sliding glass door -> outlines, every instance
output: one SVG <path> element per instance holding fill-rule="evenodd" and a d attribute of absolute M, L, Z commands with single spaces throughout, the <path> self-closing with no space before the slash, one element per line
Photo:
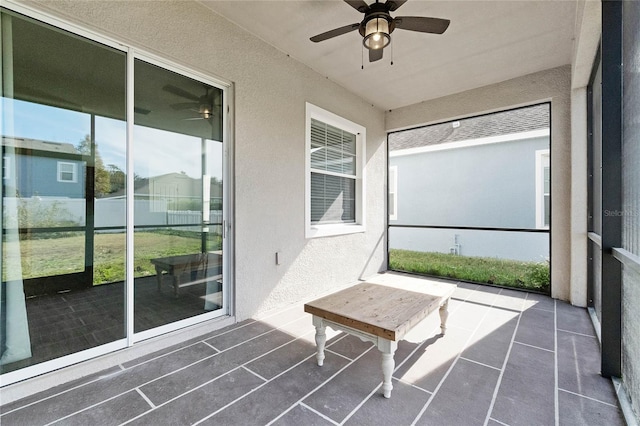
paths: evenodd
<path fill-rule="evenodd" d="M 135 280 L 134 331 L 140 332 L 204 313 L 222 309 L 222 264 L 223 158 L 222 111 L 223 91 L 210 85 L 175 73 L 141 60 L 135 60 L 134 188 L 135 222 L 134 252 Z"/>
<path fill-rule="evenodd" d="M 1 115 L 2 159 L 1 226 L 0 373 L 7 384 L 131 345 L 137 341 L 228 313 L 226 298 L 224 217 L 225 171 L 226 84 L 139 53 L 110 40 L 96 41 L 8 10 L 1 9 Z"/>

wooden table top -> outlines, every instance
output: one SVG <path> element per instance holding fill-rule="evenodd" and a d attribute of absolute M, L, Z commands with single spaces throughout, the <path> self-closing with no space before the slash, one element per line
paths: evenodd
<path fill-rule="evenodd" d="M 182 255 L 171 256 L 160 258 L 155 258 L 150 260 L 152 264 L 167 268 L 174 267 L 183 267 L 195 264 L 205 263 L 209 266 L 216 266 L 221 264 L 222 254 L 207 252 L 209 253 L 197 253 Z"/>
<path fill-rule="evenodd" d="M 428 288 L 424 289 L 401 286 L 392 286 L 365 282 L 318 299 L 304 305 L 305 312 L 348 327 L 394 341 L 401 340 L 408 331 L 432 312 L 438 308 L 443 297 L 450 297 L 455 286 L 445 294 L 433 295 L 428 293 Z"/>

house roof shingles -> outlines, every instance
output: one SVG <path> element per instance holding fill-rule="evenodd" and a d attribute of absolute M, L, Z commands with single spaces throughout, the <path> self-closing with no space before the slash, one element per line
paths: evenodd
<path fill-rule="evenodd" d="M 534 106 L 522 108 L 449 122 L 427 126 L 419 128 L 401 131 L 389 134 L 389 150 L 393 151 L 466 140 L 475 139 L 519 133 L 549 128 L 550 114 L 548 103 Z M 459 123 L 459 127 L 454 127 L 454 123 Z"/>
<path fill-rule="evenodd" d="M 44 141 L 24 138 L 2 137 L 2 145 L 9 147 L 20 148 L 40 151 L 61 153 L 68 154 L 80 154 L 74 145 L 69 143 L 64 143 Z"/>

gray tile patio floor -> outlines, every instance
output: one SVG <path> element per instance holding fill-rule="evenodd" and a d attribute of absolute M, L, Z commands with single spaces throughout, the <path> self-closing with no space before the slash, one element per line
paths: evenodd
<path fill-rule="evenodd" d="M 265 317 L 248 320 L 80 380 L 57 387 L 1 407 L 1 425 L 115 425 L 124 424 L 157 425 L 344 425 L 624 425 L 612 383 L 599 375 L 599 345 L 586 310 L 539 295 L 503 289 L 459 283 L 451 303 L 447 335 L 440 337 L 437 313 L 421 323 L 399 345 L 395 358 L 394 387 L 390 400 L 381 396 L 380 354 L 374 345 L 329 329 L 324 367 L 316 366 L 314 332 L 310 317 L 300 303 Z"/>

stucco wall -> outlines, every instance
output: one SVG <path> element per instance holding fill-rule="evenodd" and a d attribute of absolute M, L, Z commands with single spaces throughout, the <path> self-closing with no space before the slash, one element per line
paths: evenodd
<path fill-rule="evenodd" d="M 552 296 L 564 300 L 570 300 L 571 296 L 570 280 L 571 276 L 571 245 L 570 240 L 571 222 L 571 65 L 539 72 L 485 87 L 479 88 L 386 112 L 386 129 L 390 131 L 476 115 L 544 101 L 551 101 L 551 124 L 552 230 L 551 240 Z"/>
<path fill-rule="evenodd" d="M 509 228 L 536 228 L 536 151 L 549 149 L 549 138 L 534 138 L 525 140 L 481 145 L 453 149 L 395 156 L 402 151 L 394 151 L 389 159 L 389 166 L 397 166 L 397 221 L 389 221 L 403 224 Z"/>
<path fill-rule="evenodd" d="M 235 219 L 233 223 L 235 239 L 235 278 L 236 316 L 241 320 L 257 313 L 325 292 L 381 270 L 385 267 L 384 221 L 385 207 L 385 142 L 384 113 L 197 3 L 188 1 L 170 2 L 104 2 L 60 0 L 32 2 L 28 4 L 70 20 L 193 69 L 234 83 L 235 183 Z M 367 128 L 366 213 L 367 233 L 307 240 L 304 236 L 305 166 L 305 102 L 310 102 Z M 275 252 L 281 252 L 281 265 L 275 265 Z"/>

